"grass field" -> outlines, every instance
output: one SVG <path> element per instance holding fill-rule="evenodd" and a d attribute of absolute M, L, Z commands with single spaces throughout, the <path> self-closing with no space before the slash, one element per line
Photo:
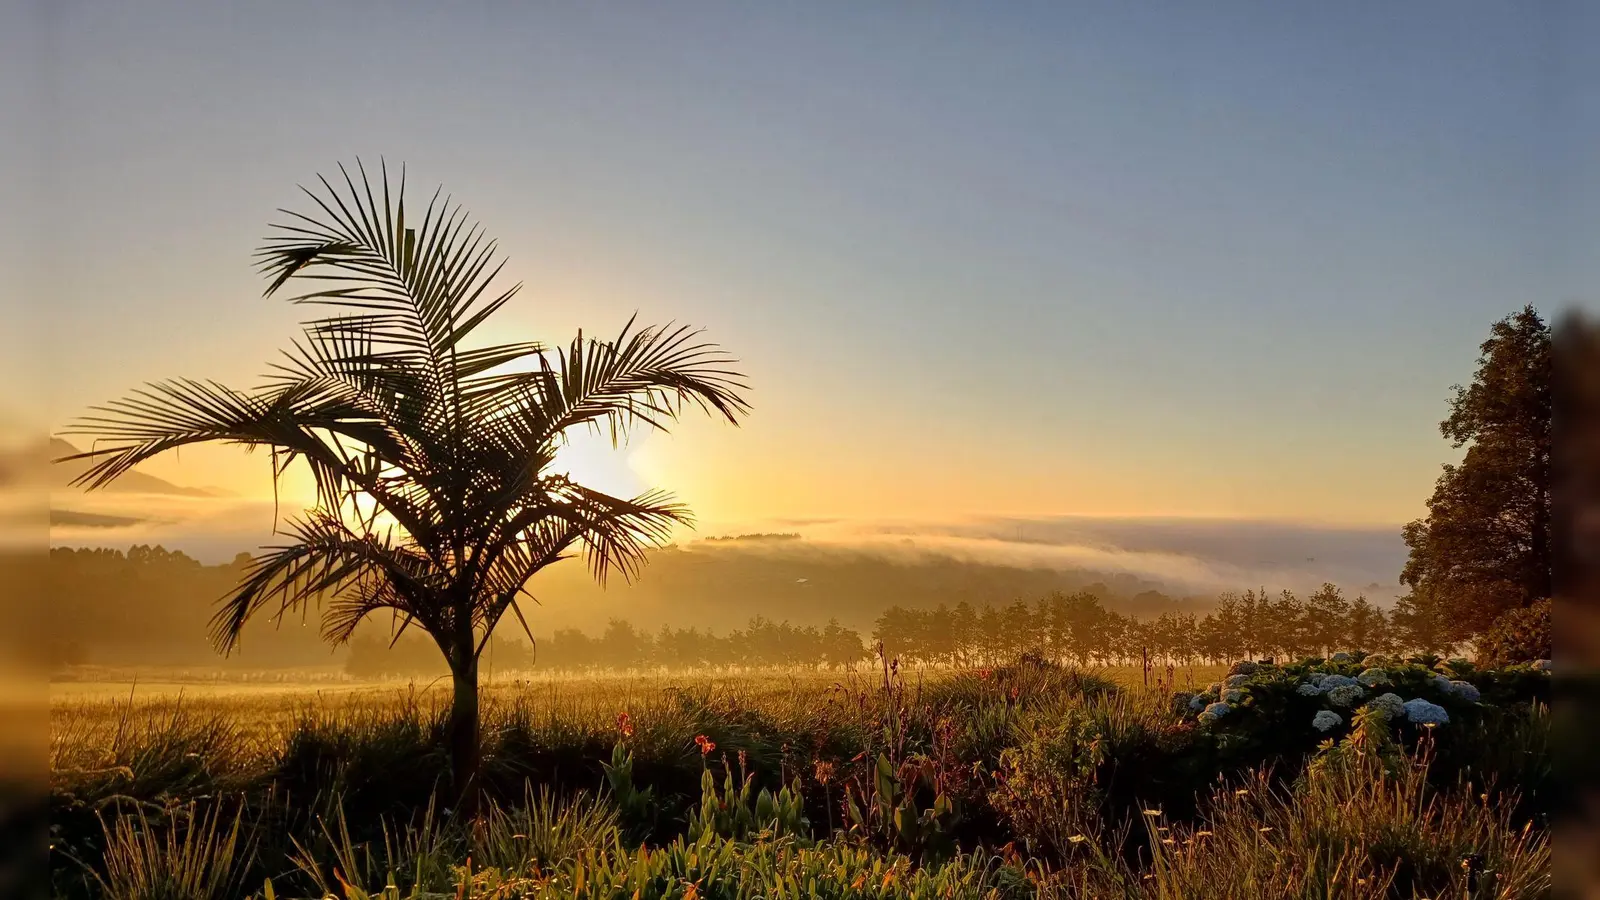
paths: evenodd
<path fill-rule="evenodd" d="M 598 897 L 1337 896 L 1534 897 L 1548 894 L 1548 715 L 1525 699 L 1527 677 L 1478 676 L 1486 701 L 1457 709 L 1450 727 L 1423 729 L 1353 718 L 1326 735 L 1313 732 L 1282 677 L 1255 676 L 1231 720 L 1199 724 L 1182 693 L 1223 677 L 1222 669 L 1176 670 L 1173 686 L 1146 687 L 1142 669 L 1072 671 L 1032 663 L 985 672 L 699 674 L 492 680 L 484 692 L 485 816 L 465 822 L 448 810 L 443 685 L 61 682 L 51 688 L 53 884 L 61 897 L 218 897 L 273 896 L 389 896 Z"/>

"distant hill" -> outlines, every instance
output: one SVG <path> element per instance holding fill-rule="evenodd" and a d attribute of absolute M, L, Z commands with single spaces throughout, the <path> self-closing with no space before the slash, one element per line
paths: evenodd
<path fill-rule="evenodd" d="M 197 497 L 217 497 L 216 492 L 200 488 L 183 486 L 135 470 L 127 473 L 102 489 L 113 493 L 134 493 Z M 49 486 L 52 491 L 72 491 L 80 489 L 72 487 L 72 482 L 90 468 L 92 462 L 88 459 L 59 463 L 53 461 L 82 451 L 70 442 L 59 438 L 50 438 L 47 459 L 49 463 Z"/>

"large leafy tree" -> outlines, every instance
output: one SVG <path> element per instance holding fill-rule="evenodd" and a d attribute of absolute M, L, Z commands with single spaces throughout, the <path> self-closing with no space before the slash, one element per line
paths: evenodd
<path fill-rule="evenodd" d="M 1404 527 L 1404 538 L 1411 552 L 1401 577 L 1417 596 L 1448 604 L 1454 639 L 1465 639 L 1481 633 L 1501 614 L 1551 596 L 1553 547 L 1551 524 L 1553 369 L 1551 329 L 1532 306 L 1496 323 L 1481 350 L 1475 377 L 1469 387 L 1456 386 L 1441 431 L 1456 448 L 1467 447 L 1460 464 L 1445 465 L 1429 503 L 1429 515 Z"/>
<path fill-rule="evenodd" d="M 316 486 L 315 506 L 285 523 L 286 542 L 257 554 L 212 620 L 214 640 L 225 653 L 236 646 L 246 621 L 263 612 L 279 616 L 311 604 L 320 605 L 325 638 L 344 643 L 367 616 L 388 611 L 398 634 L 412 627 L 430 635 L 452 672 L 454 689 L 449 725 L 453 781 L 464 803 L 475 799 L 479 759 L 478 660 L 506 615 L 528 628 L 521 606 L 529 579 L 543 568 L 581 551 L 600 580 L 614 572 L 629 578 L 689 512 L 662 492 L 623 499 L 580 485 L 552 468 L 568 435 L 578 428 L 603 429 L 616 443 L 635 428 L 664 429 L 691 406 L 735 422 L 748 409 L 732 359 L 691 329 L 625 326 L 615 341 L 577 339 L 553 352 L 534 342 L 484 343 L 484 326 L 517 295 L 519 286 L 494 287 L 505 260 L 459 204 L 435 190 L 419 216 L 407 197 L 403 170 L 393 184 L 386 166 L 374 181 L 360 164 L 307 190 L 307 212 L 286 212 L 257 256 L 271 294 L 320 310 L 256 390 L 186 379 L 154 383 L 93 411 L 71 429 L 98 441 L 79 483 L 101 488 L 150 458 L 186 444 L 215 441 L 270 449 L 276 474 L 297 461 L 308 465 Z"/>

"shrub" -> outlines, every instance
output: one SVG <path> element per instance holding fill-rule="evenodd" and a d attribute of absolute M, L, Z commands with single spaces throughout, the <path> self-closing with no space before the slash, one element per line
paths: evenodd
<path fill-rule="evenodd" d="M 1477 642 L 1479 661 L 1484 666 L 1501 666 L 1550 659 L 1552 655 L 1552 600 L 1542 599 L 1527 607 L 1512 610 L 1500 616 Z"/>

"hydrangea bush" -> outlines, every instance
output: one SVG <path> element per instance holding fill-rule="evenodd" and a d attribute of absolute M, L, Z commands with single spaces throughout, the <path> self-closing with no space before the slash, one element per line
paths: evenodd
<path fill-rule="evenodd" d="M 1485 717 L 1523 710 L 1534 701 L 1549 703 L 1550 677 L 1548 664 L 1528 663 L 1496 669 L 1481 669 L 1465 659 L 1442 660 L 1436 657 L 1389 658 L 1358 653 L 1338 653 L 1327 659 L 1309 659 L 1282 665 L 1252 662 L 1234 663 L 1226 679 L 1197 694 L 1181 696 L 1179 709 L 1212 743 L 1220 760 L 1264 759 L 1312 751 L 1320 741 L 1346 734 L 1357 717 L 1385 723 L 1399 738 L 1418 739 L 1425 731 L 1434 740 L 1447 740 L 1453 724 L 1481 722 Z"/>

